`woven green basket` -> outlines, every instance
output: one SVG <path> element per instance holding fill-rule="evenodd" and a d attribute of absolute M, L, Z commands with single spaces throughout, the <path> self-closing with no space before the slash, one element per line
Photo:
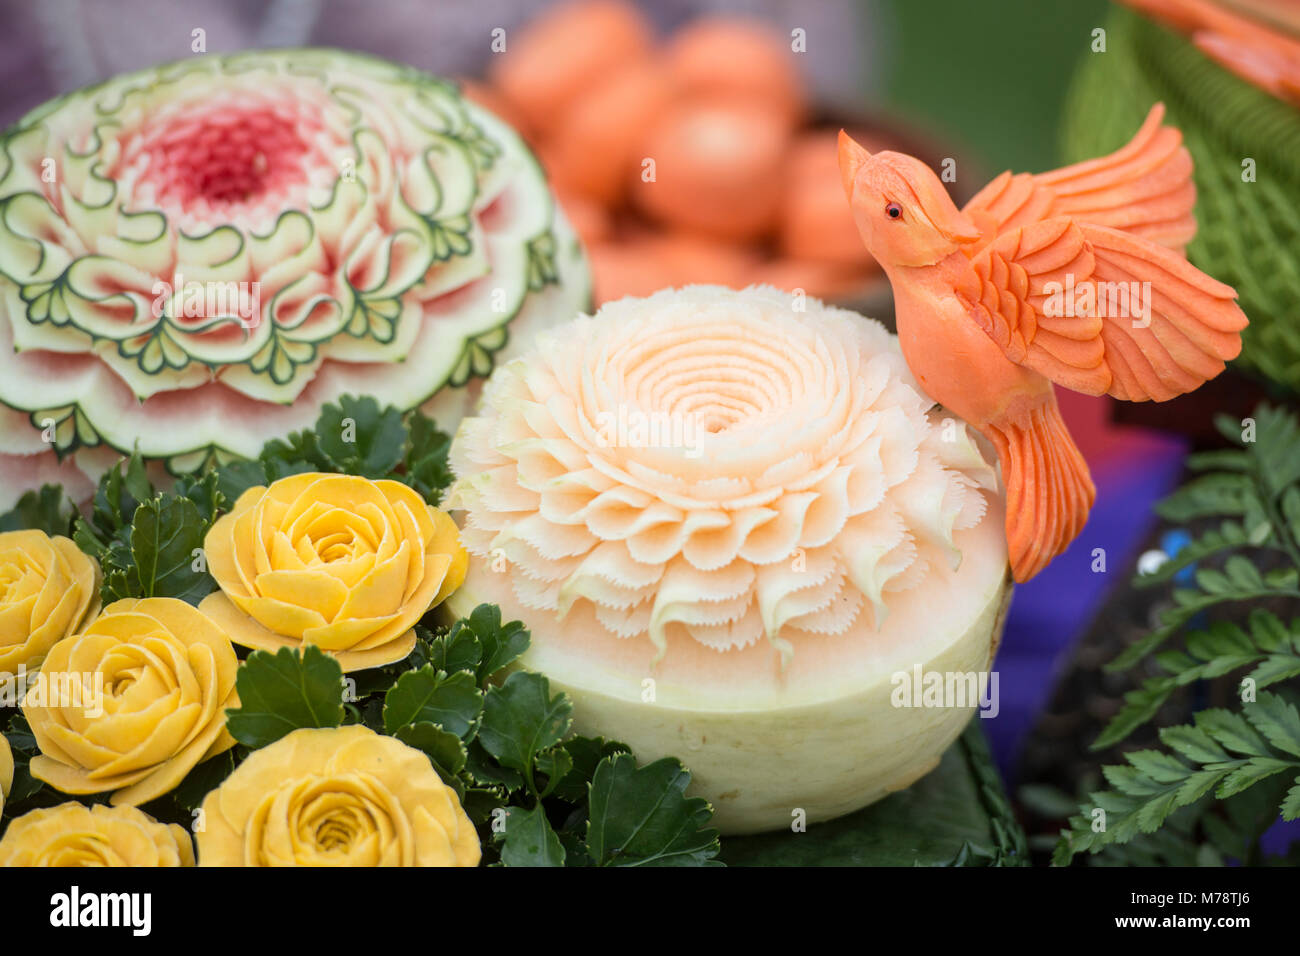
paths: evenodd
<path fill-rule="evenodd" d="M 1300 394 L 1300 112 L 1220 68 L 1182 37 L 1128 10 L 1117 8 L 1106 25 L 1107 52 L 1087 54 L 1075 77 L 1064 108 L 1063 149 L 1067 162 L 1089 158 L 1117 149 L 1133 135 L 1154 101 L 1165 101 L 1169 121 L 1182 129 L 1196 166 L 1198 236 L 1188 248 L 1189 259 L 1200 268 L 1237 289 L 1243 309 L 1251 321 L 1238 364 L 1293 394 Z M 1254 159 L 1255 182 L 1243 182 L 1243 160 Z"/>

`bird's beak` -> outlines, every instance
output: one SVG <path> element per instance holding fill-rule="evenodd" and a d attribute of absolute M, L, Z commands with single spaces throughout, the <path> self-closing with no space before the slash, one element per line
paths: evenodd
<path fill-rule="evenodd" d="M 842 128 L 838 137 L 838 156 L 843 186 L 847 197 L 852 200 L 857 173 L 871 157 L 870 153 L 850 137 Z"/>

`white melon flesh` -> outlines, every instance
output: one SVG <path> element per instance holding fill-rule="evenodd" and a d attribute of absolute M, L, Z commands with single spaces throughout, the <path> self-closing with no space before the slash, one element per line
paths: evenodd
<path fill-rule="evenodd" d="M 708 799 L 715 809 L 714 823 L 727 835 L 787 828 L 800 818 L 813 823 L 847 814 L 907 786 L 934 768 L 975 712 L 975 700 L 963 706 L 895 707 L 898 674 L 962 675 L 987 672 L 999 640 L 1010 593 L 1001 503 L 991 503 L 989 512 L 976 527 L 954 534 L 963 557 L 957 571 L 935 568 L 915 590 L 888 595 L 889 616 L 876 631 L 864 619 L 842 635 L 797 639 L 792 659 L 784 668 L 768 643 L 720 653 L 684 636 L 670 636 L 666 655 L 655 665 L 655 649 L 646 636 L 619 640 L 596 623 L 590 607 L 580 602 L 564 619 L 522 606 L 515 597 L 508 570 L 495 571 L 474 557 L 464 586 L 448 601 L 451 612 L 466 616 L 479 602 L 499 603 L 505 620 L 521 619 L 531 631 L 532 643 L 520 664 L 548 676 L 553 691 L 564 691 L 573 698 L 575 732 L 621 740 L 644 762 L 667 756 L 677 756 L 693 774 L 691 793 Z"/>

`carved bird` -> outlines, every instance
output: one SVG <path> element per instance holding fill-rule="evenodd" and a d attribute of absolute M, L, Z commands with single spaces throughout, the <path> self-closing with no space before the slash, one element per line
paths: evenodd
<path fill-rule="evenodd" d="M 1053 383 L 1081 392 L 1132 401 L 1164 401 L 1192 390 L 1224 370 L 1224 362 L 1239 355 L 1245 319 L 1234 290 L 1190 265 L 1182 250 L 1195 233 L 1192 161 L 1178 129 L 1161 125 L 1164 107 L 1157 103 L 1131 142 L 1112 154 L 1042 174 L 1000 174 L 959 210 L 934 171 L 912 156 L 886 151 L 871 154 L 841 131 L 838 162 L 860 236 L 892 282 L 900 346 L 910 369 L 931 398 L 960 416 L 988 438 L 999 455 L 1007 495 L 1006 530 L 1011 568 L 1016 582 L 1034 577 L 1081 532 L 1096 494 L 1089 470 L 1059 414 Z"/>

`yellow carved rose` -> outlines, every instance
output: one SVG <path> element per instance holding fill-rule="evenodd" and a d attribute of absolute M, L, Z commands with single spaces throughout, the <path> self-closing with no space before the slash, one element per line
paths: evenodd
<path fill-rule="evenodd" d="M 299 729 L 251 755 L 204 801 L 197 836 L 200 866 L 477 866 L 481 855 L 479 837 L 453 791 L 442 782 L 426 755 L 392 737 L 380 735 L 359 724 L 329 729 Z"/>
<path fill-rule="evenodd" d="M 464 581 L 467 559 L 455 524 L 447 514 L 430 506 L 411 488 L 397 481 L 315 473 L 291 476 L 243 493 L 230 512 L 215 523 L 204 541 L 209 567 L 221 590 L 207 597 L 200 606 L 240 645 L 268 650 L 312 644 L 335 657 L 346 672 L 396 662 L 408 656 L 415 645 L 414 625 L 430 607 L 442 601 Z"/>
<path fill-rule="evenodd" d="M 195 865 L 193 844 L 189 833 L 180 825 L 159 823 L 135 807 L 85 806 L 74 801 L 51 808 L 34 810 L 12 821 L 0 842 L 0 867 L 170 867 Z"/>
<path fill-rule="evenodd" d="M 225 709 L 238 706 L 234 681 L 239 662 L 228 638 L 216 625 L 191 605 L 173 598 L 123 599 L 112 604 L 82 632 L 59 641 L 49 653 L 38 681 L 28 688 L 22 706 L 41 751 L 29 764 L 33 776 L 68 794 L 112 792 L 111 804 L 139 805 L 170 791 L 200 762 L 230 748 L 235 742 L 225 730 Z"/>
<path fill-rule="evenodd" d="M 0 734 L 0 812 L 2 814 L 5 802 L 11 790 L 14 771 L 14 763 L 11 750 L 7 740 L 4 736 Z"/>
<path fill-rule="evenodd" d="M 37 670 L 53 645 L 92 618 L 99 608 L 100 569 L 97 561 L 85 555 L 66 537 L 50 537 L 38 529 L 0 533 L 0 683 L 13 683 L 21 668 L 29 672 Z"/>

